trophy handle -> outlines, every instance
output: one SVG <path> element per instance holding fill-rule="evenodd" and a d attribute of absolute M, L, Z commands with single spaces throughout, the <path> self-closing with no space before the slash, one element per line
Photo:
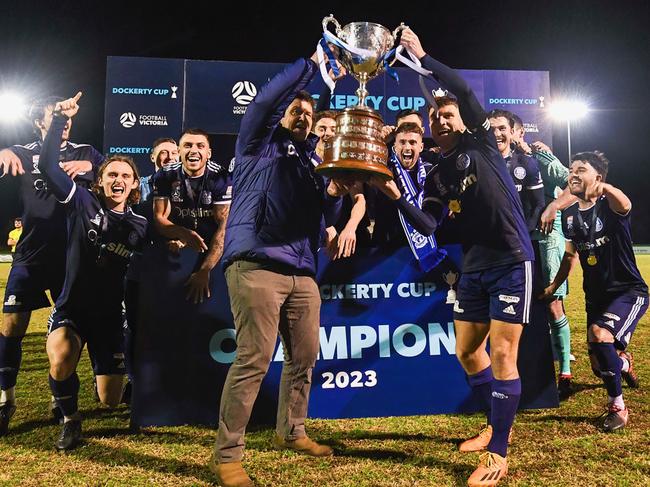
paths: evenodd
<path fill-rule="evenodd" d="M 324 31 L 327 31 L 329 23 L 334 23 L 335 27 L 335 32 L 337 36 L 339 36 L 341 32 L 341 27 L 339 23 L 331 13 L 329 16 L 323 18 L 322 22 L 322 26 Z"/>
<path fill-rule="evenodd" d="M 392 33 L 392 34 L 394 41 L 396 41 L 397 37 L 398 34 L 402 31 L 409 28 L 409 26 L 404 24 L 404 22 L 402 22 L 397 28 L 396 27 Z"/>

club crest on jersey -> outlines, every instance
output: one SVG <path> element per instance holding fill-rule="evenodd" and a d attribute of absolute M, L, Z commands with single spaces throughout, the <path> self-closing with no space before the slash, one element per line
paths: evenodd
<path fill-rule="evenodd" d="M 134 230 L 130 232 L 128 237 L 128 241 L 131 246 L 135 246 L 137 243 L 139 239 L 137 232 Z"/>
<path fill-rule="evenodd" d="M 525 178 L 526 174 L 526 169 L 523 167 L 519 166 L 515 168 L 513 172 L 515 177 L 522 180 Z"/>
<path fill-rule="evenodd" d="M 202 191 L 201 196 L 201 203 L 204 205 L 210 205 L 212 202 L 212 196 L 211 192 L 207 191 Z"/>
<path fill-rule="evenodd" d="M 595 231 L 598 232 L 602 231 L 603 227 L 603 223 L 601 219 L 597 217 L 596 222 L 596 226 Z"/>
<path fill-rule="evenodd" d="M 175 181 L 172 183 L 171 200 L 173 202 L 182 202 L 182 198 L 180 188 L 181 182 L 179 181 Z"/>
<path fill-rule="evenodd" d="M 468 168 L 470 164 L 470 157 L 465 153 L 461 153 L 456 159 L 455 165 L 458 170 L 463 170 Z"/>
<path fill-rule="evenodd" d="M 41 174 L 41 172 L 38 166 L 39 162 L 39 155 L 34 155 L 32 158 L 33 170 L 30 172 L 33 174 Z"/>

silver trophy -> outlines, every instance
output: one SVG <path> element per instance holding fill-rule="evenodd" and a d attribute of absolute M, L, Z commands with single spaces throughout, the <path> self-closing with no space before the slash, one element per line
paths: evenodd
<path fill-rule="evenodd" d="M 402 23 L 391 33 L 387 28 L 377 23 L 365 22 L 352 22 L 342 27 L 332 14 L 331 14 L 322 20 L 323 31 L 327 31 L 330 23 L 334 23 L 336 36 L 353 49 L 349 50 L 341 47 L 339 60 L 353 77 L 358 81 L 360 85 L 356 92 L 359 99 L 358 106 L 363 106 L 368 93 L 366 86 L 367 82 L 384 72 L 384 58 L 394 46 L 398 33 L 409 27 Z"/>
<path fill-rule="evenodd" d="M 446 300 L 446 304 L 455 304 L 456 300 L 456 292 L 453 287 L 458 280 L 459 274 L 450 270 L 449 272 L 442 274 L 443 278 L 449 287 L 449 290 L 447 294 Z"/>
<path fill-rule="evenodd" d="M 323 31 L 327 38 L 339 48 L 339 61 L 359 83 L 359 87 L 356 91 L 358 102 L 357 106 L 347 108 L 337 116 L 336 135 L 324 145 L 324 162 L 315 169 L 326 176 L 333 177 L 352 173 L 356 177 L 374 175 L 387 179 L 392 179 L 392 171 L 386 166 L 388 150 L 381 136 L 383 121 L 379 113 L 364 105 L 368 93 L 366 86 L 369 81 L 383 72 L 386 64 L 385 58 L 394 46 L 396 37 L 400 31 L 407 28 L 403 23 L 392 32 L 383 26 L 375 23 L 365 22 L 352 22 L 342 28 L 332 14 L 322 20 Z M 336 36 L 327 29 L 330 23 L 334 23 Z"/>

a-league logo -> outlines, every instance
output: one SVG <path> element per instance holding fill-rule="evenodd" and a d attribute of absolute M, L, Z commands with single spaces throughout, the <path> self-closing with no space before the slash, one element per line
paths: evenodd
<path fill-rule="evenodd" d="M 243 105 L 248 105 L 253 99 L 256 96 L 257 92 L 256 86 L 250 81 L 239 81 L 233 86 L 232 91 L 232 96 L 238 104 Z"/>

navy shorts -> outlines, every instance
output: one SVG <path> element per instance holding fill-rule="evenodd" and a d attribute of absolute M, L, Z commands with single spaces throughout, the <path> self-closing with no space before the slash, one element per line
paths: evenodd
<path fill-rule="evenodd" d="M 13 265 L 8 276 L 3 305 L 3 313 L 13 313 L 26 312 L 52 306 L 45 291 L 49 290 L 53 300 L 57 298 L 61 291 L 65 275 L 65 268 L 58 269 L 54 266 L 18 265 Z"/>
<path fill-rule="evenodd" d="M 520 263 L 504 265 L 481 271 L 462 274 L 459 281 L 457 293 L 457 299 L 454 306 L 454 319 L 462 321 L 488 323 L 492 320 L 497 320 L 510 323 L 525 324 L 529 321 L 533 280 L 532 271 L 532 262 L 526 261 Z"/>
<path fill-rule="evenodd" d="M 68 327 L 74 330 L 77 335 L 81 338 L 82 342 L 87 344 L 93 370 L 95 375 L 122 375 L 126 373 L 124 358 L 123 329 L 124 325 L 124 315 L 108 316 L 93 316 L 83 315 L 72 317 L 64 312 L 59 312 L 55 307 L 48 321 L 48 334 L 59 328 Z"/>
<path fill-rule="evenodd" d="M 587 326 L 594 324 L 609 331 L 614 336 L 616 348 L 625 350 L 629 344 L 631 338 L 639 321 L 648 309 L 648 295 L 639 295 L 638 293 L 628 292 L 617 296 L 605 303 L 586 302 L 587 320 Z"/>

